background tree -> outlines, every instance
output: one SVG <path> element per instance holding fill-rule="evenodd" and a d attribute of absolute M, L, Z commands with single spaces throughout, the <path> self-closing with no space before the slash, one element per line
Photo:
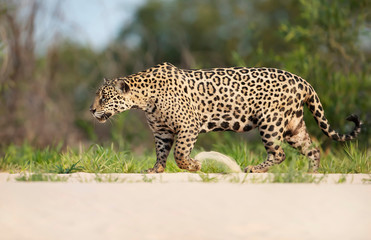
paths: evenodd
<path fill-rule="evenodd" d="M 142 151 L 144 145 L 152 146 L 152 137 L 142 113 L 134 111 L 120 115 L 108 125 L 97 125 L 87 111 L 97 86 L 103 77 L 111 78 L 131 74 L 167 60 L 181 68 L 200 68 L 238 66 L 258 67 L 263 66 L 281 68 L 300 75 L 311 83 L 318 93 L 324 106 L 327 117 L 334 128 L 342 132 L 349 131 L 353 126 L 345 123 L 345 117 L 355 111 L 365 123 L 359 142 L 368 148 L 371 141 L 370 125 L 371 119 L 371 102 L 367 100 L 371 93 L 371 70 L 370 66 L 371 52 L 371 7 L 367 0 L 341 0 L 337 1 L 319 0 L 306 1 L 210 0 L 149 0 L 137 10 L 131 23 L 123 25 L 117 37 L 104 49 L 97 51 L 58 34 L 53 44 L 41 53 L 35 51 L 38 41 L 35 35 L 36 18 L 43 15 L 43 1 L 14 1 L 0 0 L 0 145 L 27 142 L 43 146 L 63 141 L 65 145 L 75 145 L 79 142 L 86 144 L 94 142 L 104 143 L 113 140 L 123 146 L 130 144 Z M 228 132 L 203 135 L 197 145 L 209 147 L 213 143 L 231 139 Z M 319 141 L 331 146 L 329 141 L 319 130 L 309 113 L 305 115 L 309 130 Z"/>

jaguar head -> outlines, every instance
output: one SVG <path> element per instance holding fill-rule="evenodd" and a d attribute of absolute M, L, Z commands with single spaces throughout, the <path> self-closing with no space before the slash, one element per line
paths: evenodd
<path fill-rule="evenodd" d="M 93 103 L 90 107 L 90 111 L 93 115 L 99 122 L 103 123 L 112 116 L 118 113 L 122 112 L 131 108 L 133 104 L 131 102 L 129 97 L 130 93 L 130 88 L 125 79 L 118 79 L 110 80 L 104 79 L 104 83 L 98 90 L 96 93 L 95 98 Z"/>

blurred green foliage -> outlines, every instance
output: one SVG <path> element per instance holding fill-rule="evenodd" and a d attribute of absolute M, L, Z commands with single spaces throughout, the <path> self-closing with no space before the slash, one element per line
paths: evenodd
<path fill-rule="evenodd" d="M 7 130 L 0 133 L 1 145 L 27 141 L 43 146 L 62 141 L 67 145 L 74 145 L 79 142 L 90 143 L 104 143 L 117 142 L 120 147 L 130 147 L 139 153 L 153 148 L 153 139 L 142 113 L 134 111 L 120 115 L 104 125 L 94 122 L 88 111 L 96 89 L 104 77 L 110 78 L 127 75 L 166 61 L 182 68 L 199 68 L 240 66 L 257 67 L 264 66 L 284 69 L 303 77 L 315 88 L 325 109 L 326 115 L 333 127 L 340 132 L 350 131 L 353 126 L 346 123 L 345 118 L 352 113 L 359 114 L 365 125 L 359 139 L 359 144 L 369 148 L 371 141 L 370 123 L 371 119 L 371 102 L 367 99 L 371 94 L 371 39 L 371 5 L 365 0 L 340 0 L 336 1 L 320 0 L 305 1 L 245 0 L 148 0 L 135 14 L 131 22 L 123 25 L 117 37 L 105 49 L 97 51 L 68 40 L 59 40 L 42 55 L 35 55 L 29 42 L 23 42 L 24 37 L 15 35 L 26 23 L 17 23 L 16 16 L 19 12 L 16 5 L 12 5 L 10 1 L 1 1 L 0 26 L 6 34 L 0 38 L 0 62 L 2 66 L 0 78 L 1 119 L 0 128 Z M 249 138 L 256 139 L 253 134 L 211 133 L 200 136 L 197 146 L 209 149 L 215 144 Z M 312 136 L 325 146 L 343 146 L 330 142 L 321 132 L 310 115 L 306 112 L 306 122 Z M 19 49 L 13 48 L 9 41 L 17 42 Z M 18 65 L 12 65 L 14 58 Z"/>
<path fill-rule="evenodd" d="M 189 1 L 150 1 L 138 11 L 132 24 L 122 29 L 116 43 L 134 42 L 131 52 L 137 58 L 133 62 L 132 68 L 140 62 L 147 67 L 159 62 L 168 61 L 182 67 L 203 68 L 222 66 L 265 66 L 285 69 L 301 76 L 309 81 L 317 91 L 325 108 L 326 115 L 333 127 L 341 132 L 350 131 L 353 126 L 346 124 L 345 118 L 352 113 L 358 114 L 366 124 L 360 137 L 362 143 L 368 145 L 370 141 L 369 125 L 371 117 L 371 103 L 365 99 L 371 94 L 370 49 L 363 50 L 359 39 L 366 37 L 371 40 L 370 28 L 365 32 L 370 21 L 371 6 L 365 1 L 329 1 L 323 0 L 303 1 L 238 1 L 208 0 L 201 1 L 191 0 Z M 310 114 L 306 114 L 306 121 L 310 131 L 320 142 L 331 143 L 317 127 Z"/>

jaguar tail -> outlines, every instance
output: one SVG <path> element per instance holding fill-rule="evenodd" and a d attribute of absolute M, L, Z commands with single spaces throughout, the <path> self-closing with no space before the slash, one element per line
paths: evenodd
<path fill-rule="evenodd" d="M 361 131 L 362 123 L 357 115 L 353 114 L 347 117 L 346 120 L 354 122 L 355 126 L 352 132 L 348 134 L 341 134 L 337 132 L 331 128 L 329 123 L 325 116 L 323 108 L 318 96 L 311 86 L 310 88 L 310 92 L 306 102 L 307 105 L 318 125 L 324 134 L 333 140 L 342 142 L 352 140 L 356 138 Z"/>

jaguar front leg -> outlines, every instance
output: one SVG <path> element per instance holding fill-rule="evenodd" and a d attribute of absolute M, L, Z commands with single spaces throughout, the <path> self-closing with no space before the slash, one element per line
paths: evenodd
<path fill-rule="evenodd" d="M 198 131 L 195 129 L 188 129 L 190 130 L 180 131 L 178 134 L 175 145 L 174 154 L 175 160 L 179 168 L 187 170 L 191 172 L 195 172 L 200 170 L 201 168 L 201 163 L 198 161 L 190 158 L 190 155 L 198 136 Z"/>
<path fill-rule="evenodd" d="M 174 141 L 174 135 L 171 130 L 167 129 L 162 129 L 154 132 L 155 143 L 156 151 L 156 155 L 157 159 L 155 164 L 153 168 L 148 169 L 146 172 L 149 173 L 161 173 L 165 171 L 167 158 L 168 156 Z"/>

